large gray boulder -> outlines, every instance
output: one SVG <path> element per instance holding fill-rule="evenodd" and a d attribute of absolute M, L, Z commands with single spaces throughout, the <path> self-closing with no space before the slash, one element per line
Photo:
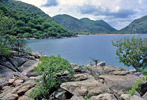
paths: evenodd
<path fill-rule="evenodd" d="M 10 57 L 8 58 L 11 63 L 16 67 L 18 67 L 25 63 L 25 62 L 29 60 L 27 58 L 19 57 Z"/>
<path fill-rule="evenodd" d="M 15 72 L 7 67 L 3 66 L 0 65 L 0 74 L 1 74 L 5 77 L 9 77 L 14 74 L 12 73 Z"/>
<path fill-rule="evenodd" d="M 100 77 L 104 79 L 105 83 L 111 91 L 117 94 L 127 93 L 125 92 L 130 89 L 131 89 L 133 85 L 134 85 L 137 80 L 139 80 L 139 77 L 138 77 L 134 75 L 121 76 L 113 75 L 100 75 Z"/>
<path fill-rule="evenodd" d="M 69 92 L 75 96 L 83 96 L 88 95 L 86 96 L 90 97 L 94 95 L 97 95 L 103 93 L 108 93 L 110 92 L 106 85 L 101 83 L 97 81 L 90 75 L 89 76 L 88 80 L 83 81 L 71 82 L 62 83 L 60 86 L 61 88 Z"/>
<path fill-rule="evenodd" d="M 16 66 L 13 66 L 13 64 L 9 62 L 7 58 L 5 57 L 0 57 L 0 65 L 8 68 L 15 72 L 18 70 L 14 67 Z"/>

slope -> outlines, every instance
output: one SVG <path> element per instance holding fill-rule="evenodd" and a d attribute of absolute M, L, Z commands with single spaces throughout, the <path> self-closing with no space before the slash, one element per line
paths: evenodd
<path fill-rule="evenodd" d="M 147 25 L 147 15 L 145 16 L 144 16 L 140 18 L 135 20 L 126 27 L 118 31 L 117 33 L 121 33 L 128 34 L 126 33 L 133 34 L 137 34 L 135 33 L 142 34 L 147 34 L 147 27 L 146 29 Z"/>

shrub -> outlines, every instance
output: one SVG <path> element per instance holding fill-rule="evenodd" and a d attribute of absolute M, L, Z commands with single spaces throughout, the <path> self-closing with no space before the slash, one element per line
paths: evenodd
<path fill-rule="evenodd" d="M 42 75 L 41 81 L 43 81 L 39 84 L 38 84 L 37 88 L 33 90 L 31 94 L 33 93 L 32 98 L 36 98 L 34 97 L 39 96 L 42 98 L 46 98 L 45 96 L 48 94 L 50 94 L 51 90 L 59 86 L 60 83 L 61 85 L 62 81 L 58 76 L 59 74 L 61 75 L 67 71 L 69 72 L 69 76 L 72 77 L 74 73 L 72 69 L 71 65 L 67 60 L 60 57 L 60 55 L 56 56 L 58 57 L 52 56 L 51 56 L 47 58 L 43 57 L 40 59 L 41 63 L 36 67 L 35 66 L 35 71 L 36 71 L 38 75 Z"/>

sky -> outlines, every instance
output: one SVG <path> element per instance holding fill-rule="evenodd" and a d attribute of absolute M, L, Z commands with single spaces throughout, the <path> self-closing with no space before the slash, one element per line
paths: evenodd
<path fill-rule="evenodd" d="M 144 16 L 147 15 L 147 0 L 22 0 L 20 1 L 25 2 L 34 5 L 38 7 L 50 16 L 52 17 L 59 14 L 67 14 L 74 17 L 79 19 L 84 18 L 88 18 L 92 20 L 103 20 L 109 24 L 116 29 L 121 29 L 127 26 L 128 25 L 134 20 Z"/>

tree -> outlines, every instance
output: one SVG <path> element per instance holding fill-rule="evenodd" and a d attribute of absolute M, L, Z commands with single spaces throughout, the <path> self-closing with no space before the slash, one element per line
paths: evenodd
<path fill-rule="evenodd" d="M 145 69 L 147 62 L 146 63 L 147 57 L 147 53 L 146 55 L 147 47 L 147 38 L 134 37 L 130 38 L 129 37 L 125 37 L 119 40 L 113 41 L 112 42 L 113 46 L 116 46 L 117 47 L 116 54 L 118 56 L 119 62 L 125 63 L 124 64 L 124 65 L 128 66 L 132 66 L 137 70 L 135 71 L 140 71 L 144 69 Z"/>
<path fill-rule="evenodd" d="M 56 56 L 58 57 L 53 56 L 47 57 L 49 58 L 43 57 L 40 59 L 41 63 L 38 63 L 40 64 L 36 67 L 35 68 L 35 72 L 36 70 L 37 74 L 42 76 L 41 81 L 42 81 L 39 85 L 38 83 L 38 88 L 35 90 L 33 92 L 34 95 L 30 95 L 34 98 L 37 96 L 38 96 L 42 97 L 41 96 L 45 97 L 46 94 L 50 94 L 51 91 L 49 91 L 53 88 L 57 88 L 56 87 L 61 84 L 62 81 L 60 77 L 57 76 L 62 75 L 67 71 L 68 73 L 69 71 L 69 77 L 71 76 L 72 78 L 74 73 L 71 66 L 71 65 L 67 60 L 60 57 L 60 55 Z"/>
<path fill-rule="evenodd" d="M 2 56 L 7 55 L 9 55 L 11 53 L 9 48 L 7 47 L 8 43 L 6 38 L 4 36 L 6 35 L 7 31 L 11 29 L 12 28 L 14 23 L 13 24 L 14 20 L 11 18 L 7 17 L 3 15 L 0 15 L 0 55 L 4 55 Z"/>

